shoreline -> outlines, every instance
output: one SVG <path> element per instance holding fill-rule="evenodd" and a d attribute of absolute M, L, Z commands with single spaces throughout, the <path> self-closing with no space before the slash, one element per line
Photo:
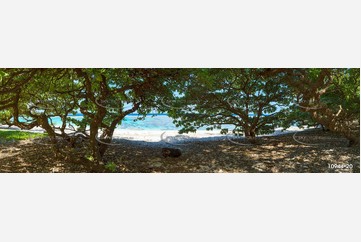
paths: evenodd
<path fill-rule="evenodd" d="M 223 134 L 220 134 L 220 130 L 207 131 L 205 130 L 198 130 L 194 133 L 180 134 L 179 135 L 178 130 L 166 130 L 162 129 L 156 130 L 123 129 L 122 129 L 116 129 L 114 132 L 113 139 L 118 140 L 118 139 L 132 141 L 139 141 L 157 143 L 155 142 L 174 143 L 181 143 L 187 141 L 204 141 L 223 140 L 227 139 L 227 135 Z M 304 128 L 302 129 L 295 126 L 292 126 L 282 132 L 282 128 L 276 128 L 274 133 L 269 134 L 259 135 L 256 137 L 278 136 L 292 133 L 299 132 L 312 129 L 313 128 Z M 22 130 L 15 126 L 10 128 L 4 125 L 0 125 L 0 130 L 8 130 L 19 131 L 35 133 L 43 133 L 46 131 L 39 127 L 36 127 L 30 130 Z"/>

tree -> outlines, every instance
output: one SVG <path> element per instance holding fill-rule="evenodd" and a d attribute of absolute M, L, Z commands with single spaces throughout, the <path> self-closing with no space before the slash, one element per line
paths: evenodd
<path fill-rule="evenodd" d="M 302 112 L 306 112 L 310 114 L 313 120 L 325 126 L 332 131 L 339 133 L 344 136 L 350 141 L 350 145 L 359 144 L 360 108 L 359 99 L 360 101 L 360 73 L 359 69 L 288 69 L 284 70 L 287 80 L 287 84 L 293 89 L 295 96 L 295 102 L 297 106 Z"/>
<path fill-rule="evenodd" d="M 256 134 L 272 133 L 279 122 L 283 111 L 288 107 L 290 100 L 290 91 L 288 86 L 283 83 L 284 73 L 277 73 L 263 77 L 264 69 L 199 69 L 190 71 L 189 78 L 184 87 L 183 92 L 179 95 L 174 97 L 173 104 L 169 112 L 170 116 L 174 118 L 177 125 L 182 127 L 181 132 L 192 132 L 201 127 L 205 126 L 209 129 L 219 128 L 224 132 L 229 131 L 223 127 L 228 124 L 234 125 L 233 133 L 242 133 L 253 142 Z"/>
<path fill-rule="evenodd" d="M 177 74 L 177 70 L 165 69 L 77 69 L 76 72 L 81 82 L 84 83 L 84 88 L 79 105 L 80 112 L 85 116 L 83 120 L 90 128 L 90 132 L 89 139 L 93 157 L 97 160 L 101 160 L 108 147 L 108 145 L 112 140 L 113 134 L 115 129 L 128 114 L 136 112 L 143 117 L 157 107 L 157 99 L 171 94 L 169 89 L 166 83 L 171 83 Z"/>
<path fill-rule="evenodd" d="M 101 161 L 112 140 L 114 130 L 128 114 L 137 112 L 140 119 L 156 107 L 160 97 L 164 97 L 171 94 L 169 87 L 174 84 L 174 79 L 178 74 L 178 69 L 94 69 L 85 68 L 81 69 L 1 69 L 1 86 L 0 107 L 1 113 L 0 122 L 11 126 L 15 125 L 23 129 L 30 129 L 38 125 L 46 130 L 53 143 L 57 143 L 57 136 L 72 142 L 74 134 L 66 130 L 74 123 L 77 127 L 76 134 L 82 134 L 89 142 L 89 147 L 93 158 L 97 161 Z M 80 112 L 84 115 L 82 120 L 75 120 L 68 115 Z M 53 125 L 52 118 L 58 116 L 61 120 L 60 126 Z"/>
<path fill-rule="evenodd" d="M 72 142 L 75 133 L 67 130 L 72 124 L 76 124 L 76 132 L 82 134 L 89 142 L 89 150 L 96 161 L 101 161 L 112 140 L 115 129 L 128 114 L 137 112 L 140 120 L 154 110 L 166 112 L 175 119 L 176 125 L 181 127 L 180 132 L 196 131 L 199 127 L 205 126 L 209 129 L 219 128 L 226 132 L 225 124 L 234 125 L 233 133 L 242 133 L 253 142 L 256 134 L 271 133 L 277 125 L 285 127 L 293 121 L 301 121 L 305 124 L 321 123 L 331 130 L 340 133 L 349 139 L 351 144 L 359 144 L 360 103 L 359 105 L 360 92 L 359 88 L 360 74 L 359 69 L 241 69 L 121 69 L 117 68 L 105 69 L 38 69 L 16 68 L 13 69 L 0 69 L 0 123 L 27 129 L 38 126 L 44 128 L 55 145 L 59 138 Z M 68 116 L 79 112 L 83 113 L 83 119 L 79 121 Z M 58 115 L 62 123 L 57 127 L 51 120 Z"/>
<path fill-rule="evenodd" d="M 42 71 L 41 70 L 35 69 L 0 69 L 0 119 L 2 123 L 10 125 L 17 125 L 22 128 L 30 129 L 38 125 L 37 121 L 33 122 L 24 124 L 19 121 L 19 106 L 21 102 L 21 95 L 22 91 L 27 84 L 33 79 L 35 75 Z"/>
<path fill-rule="evenodd" d="M 71 69 L 8 69 L 2 70 L 3 74 L 2 82 L 3 86 L 1 90 L 3 91 L 0 96 L 0 108 L 2 114 L 0 118 L 0 122 L 11 126 L 15 125 L 23 129 L 30 129 L 37 126 L 42 127 L 47 133 L 54 145 L 56 142 L 56 137 L 61 137 L 65 139 L 69 139 L 69 134 L 65 132 L 67 122 L 67 118 L 71 113 L 75 114 L 75 109 L 77 105 L 77 98 L 76 91 L 79 92 L 81 88 L 80 84 L 74 80 L 74 74 Z M 52 123 L 52 118 L 57 116 L 61 117 L 62 123 L 59 128 Z M 58 146 L 53 146 L 56 150 Z"/>

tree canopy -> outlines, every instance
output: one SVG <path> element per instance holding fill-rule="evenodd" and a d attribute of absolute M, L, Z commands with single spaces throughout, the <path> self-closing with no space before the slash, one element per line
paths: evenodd
<path fill-rule="evenodd" d="M 296 110 L 308 113 L 311 117 L 311 119 L 333 131 L 340 133 L 349 139 L 350 144 L 359 143 L 360 109 L 360 69 L 295 69 L 293 70 L 288 70 L 288 77 L 287 82 L 292 89 L 294 93 Z"/>
<path fill-rule="evenodd" d="M 210 129 L 220 129 L 223 133 L 227 132 L 228 125 L 233 125 L 233 133 L 242 134 L 253 141 L 258 134 L 272 133 L 275 127 L 288 128 L 291 124 L 308 125 L 321 124 L 333 131 L 340 133 L 349 139 L 352 144 L 359 144 L 360 76 L 360 69 L 293 69 L 271 68 L 213 69 L 206 68 L 194 69 L 108 68 L 55 68 L 41 69 L 17 68 L 7 69 L 0 69 L 0 124 L 18 127 L 22 129 L 30 129 L 34 127 L 42 127 L 55 144 L 59 138 L 74 142 L 74 136 L 81 134 L 87 141 L 94 160 L 101 161 L 116 128 L 129 113 L 138 113 L 140 119 L 152 111 L 164 112 L 174 119 L 175 124 L 180 128 L 180 132 L 193 132 L 204 126 Z M 62 123 L 58 126 L 52 123 L 52 117 L 60 117 Z M 84 117 L 80 120 L 74 119 L 69 115 L 79 113 Z"/>
<path fill-rule="evenodd" d="M 265 71 L 262 69 L 200 69 L 193 71 L 182 97 L 178 97 L 174 101 L 176 104 L 175 108 L 169 110 L 170 115 L 174 118 L 176 123 L 182 127 L 181 132 L 195 131 L 199 127 L 206 126 L 210 129 L 219 128 L 226 124 L 235 125 L 233 131 L 237 133 L 244 133 L 246 137 L 255 138 L 256 134 L 263 134 L 273 132 L 284 110 L 287 109 L 290 102 L 290 89 L 283 82 L 283 77 L 282 73 L 276 73 L 266 78 L 262 75 Z M 226 133 L 229 129 L 223 129 Z"/>

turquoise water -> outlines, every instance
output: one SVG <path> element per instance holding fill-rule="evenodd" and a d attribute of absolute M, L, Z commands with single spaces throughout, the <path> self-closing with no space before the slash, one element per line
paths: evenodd
<path fill-rule="evenodd" d="M 147 115 L 144 120 L 137 120 L 138 116 L 139 115 L 133 114 L 129 115 L 127 115 L 122 122 L 117 128 L 117 129 L 121 129 L 144 130 L 175 130 L 177 129 L 175 125 L 173 123 L 173 119 L 169 117 L 166 115 L 159 115 L 155 116 L 151 115 Z M 53 117 L 51 119 L 55 126 L 59 126 L 61 123 L 60 117 Z M 78 116 L 70 116 L 68 117 L 75 119 L 80 120 L 84 117 L 80 115 L 76 115 Z"/>
<path fill-rule="evenodd" d="M 160 130 L 158 129 L 167 130 L 176 130 L 177 128 L 173 123 L 173 119 L 169 117 L 166 115 L 160 115 L 154 116 L 150 115 L 146 116 L 144 120 L 137 120 L 135 119 L 139 116 L 135 115 L 129 115 L 128 114 L 122 122 L 122 124 L 117 128 L 122 129 L 129 129 L 150 130 Z"/>
<path fill-rule="evenodd" d="M 169 117 L 165 114 L 155 115 L 147 115 L 144 120 L 137 120 L 138 116 L 137 114 L 129 114 L 131 115 L 127 115 L 120 125 L 116 128 L 119 129 L 142 130 L 178 130 L 181 128 L 177 128 L 173 123 L 173 119 Z M 60 117 L 54 117 L 50 119 L 52 120 L 52 121 L 55 126 L 61 126 L 61 121 Z M 75 119 L 80 120 L 84 117 L 80 114 L 77 114 L 79 115 L 70 116 L 68 117 Z M 201 130 L 205 130 L 206 128 L 204 127 L 199 129 Z M 227 125 L 228 128 L 231 128 L 231 125 Z M 20 121 L 25 122 L 25 120 L 20 119 Z"/>

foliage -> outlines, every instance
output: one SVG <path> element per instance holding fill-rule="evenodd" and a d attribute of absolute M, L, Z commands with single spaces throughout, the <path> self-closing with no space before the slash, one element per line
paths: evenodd
<path fill-rule="evenodd" d="M 114 130 L 128 114 L 137 112 L 141 118 L 157 106 L 157 100 L 161 96 L 170 95 L 169 85 L 177 74 L 176 69 L 85 69 L 1 69 L 0 96 L 0 123 L 11 126 L 15 125 L 23 129 L 29 129 L 39 126 L 46 130 L 55 144 L 57 135 L 72 142 L 74 135 L 82 134 L 84 138 L 89 140 L 89 147 L 95 160 L 100 161 L 108 148 L 107 144 L 111 142 Z M 82 121 L 76 121 L 68 116 L 80 112 L 85 116 Z M 53 125 L 51 117 L 60 117 L 62 122 L 60 126 Z M 77 126 L 76 131 L 71 123 Z"/>
<path fill-rule="evenodd" d="M 140 119 L 157 107 L 157 99 L 161 96 L 170 95 L 170 91 L 164 83 L 171 82 L 173 77 L 177 74 L 177 70 L 163 69 L 78 69 L 74 71 L 77 73 L 79 83 L 83 83 L 84 88 L 79 103 L 79 110 L 85 116 L 80 127 L 89 127 L 89 133 L 90 147 L 96 160 L 100 160 L 108 148 L 107 144 L 111 142 L 115 128 L 119 125 L 126 115 L 137 112 Z"/>
<path fill-rule="evenodd" d="M 29 139 L 32 138 L 41 138 L 46 136 L 46 134 L 39 133 L 35 133 L 20 131 L 8 131 L 0 130 L 0 141 L 1 139 L 6 140 L 16 140 L 16 141 Z"/>
<path fill-rule="evenodd" d="M 174 98 L 174 105 L 169 111 L 170 116 L 176 119 L 176 124 L 182 127 L 181 132 L 194 132 L 200 127 L 205 126 L 210 130 L 215 129 L 222 129 L 222 132 L 228 132 L 224 125 L 234 125 L 233 132 L 238 133 L 244 132 L 246 137 L 250 137 L 254 138 L 256 134 L 263 134 L 273 132 L 275 127 L 280 121 L 280 116 L 289 105 L 289 99 L 290 95 L 289 88 L 282 81 L 284 76 L 278 73 L 271 76 L 263 77 L 264 69 L 200 69 L 198 70 L 192 70 L 187 84 L 183 92 L 183 96 Z"/>
<path fill-rule="evenodd" d="M 258 134 L 272 133 L 276 126 L 287 128 L 292 124 L 307 125 L 323 124 L 332 130 L 341 133 L 353 142 L 358 142 L 357 136 L 359 132 L 360 108 L 360 69 L 280 69 L 255 68 L 233 69 L 156 69 L 110 68 L 104 69 L 84 68 L 52 69 L 6 68 L 0 70 L 0 124 L 19 127 L 25 131 L 39 126 L 45 129 L 52 142 L 56 142 L 56 137 L 61 137 L 74 145 L 75 136 L 80 135 L 88 145 L 91 156 L 96 161 L 101 161 L 112 140 L 115 129 L 129 113 L 137 113 L 142 120 L 150 111 L 167 112 L 175 121 L 181 132 L 192 132 L 204 126 L 210 129 L 221 129 L 223 133 L 228 131 L 226 125 L 234 125 L 233 132 L 239 134 L 243 133 L 248 137 L 254 138 Z M 77 120 L 68 116 L 80 113 L 84 116 L 82 120 Z M 51 120 L 55 117 L 60 117 L 62 123 L 57 126 Z"/>
<path fill-rule="evenodd" d="M 105 168 L 110 171 L 112 172 L 116 172 L 118 168 L 117 169 L 117 164 L 113 162 L 108 162 L 107 164 L 106 162 Z"/>
<path fill-rule="evenodd" d="M 295 97 L 295 101 L 298 106 L 300 111 L 308 113 L 314 121 L 323 125 L 330 129 L 343 135 L 349 139 L 351 144 L 355 144 L 359 143 L 360 109 L 360 69 L 295 69 L 287 71 L 288 80 L 287 83 L 293 90 Z"/>

